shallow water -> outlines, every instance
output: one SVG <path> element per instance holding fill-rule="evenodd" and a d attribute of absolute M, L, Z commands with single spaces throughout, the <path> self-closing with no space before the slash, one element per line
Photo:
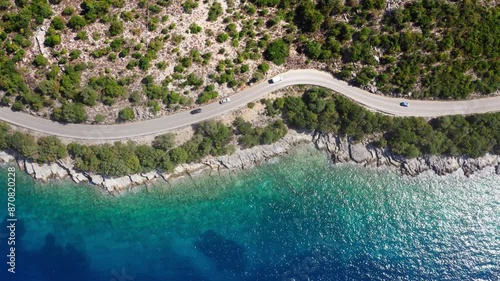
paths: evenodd
<path fill-rule="evenodd" d="M 5 235 L 0 237 L 1 280 L 45 281 L 72 280 L 136 281 L 143 280 L 428 280 L 500 280 L 500 178 L 484 172 L 469 178 L 457 175 L 444 176 L 401 177 L 392 172 L 376 171 L 350 165 L 332 166 L 324 154 L 309 148 L 274 163 L 236 174 L 184 180 L 171 186 L 166 183 L 119 197 L 109 196 L 90 186 L 63 182 L 44 184 L 35 183 L 21 172 L 17 171 L 16 215 L 19 220 L 16 226 L 16 274 L 8 274 L 6 262 L 8 252 Z M 2 187 L 0 197 L 0 219 L 7 216 L 7 189 Z M 0 173 L 0 181 L 6 184 L 7 172 L 4 168 Z M 6 233 L 6 227 L 2 227 L 0 233 Z"/>

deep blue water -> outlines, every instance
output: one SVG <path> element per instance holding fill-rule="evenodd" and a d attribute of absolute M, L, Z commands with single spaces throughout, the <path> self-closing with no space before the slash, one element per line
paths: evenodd
<path fill-rule="evenodd" d="M 91 186 L 74 184 L 69 182 L 35 183 L 21 172 L 17 171 L 16 213 L 16 274 L 8 274 L 6 261 L 8 252 L 6 237 L 7 194 L 6 183 L 0 191 L 0 249 L 1 265 L 0 280 L 74 281 L 205 280 L 215 281 L 234 280 L 500 280 L 500 177 L 485 173 L 468 178 L 457 175 L 443 177 L 425 176 L 414 178 L 401 177 L 393 173 L 369 170 L 353 166 L 331 166 L 325 155 L 311 150 L 305 150 L 272 164 L 267 164 L 253 170 L 231 175 L 188 179 L 170 185 L 166 183 L 119 197 L 106 196 Z M 7 170 L 1 169 L 0 182 L 7 183 Z"/>

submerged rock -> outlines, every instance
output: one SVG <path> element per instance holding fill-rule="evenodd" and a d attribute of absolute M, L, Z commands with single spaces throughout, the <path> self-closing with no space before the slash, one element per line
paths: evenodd
<path fill-rule="evenodd" d="M 233 272 L 243 272 L 246 266 L 245 248 L 236 242 L 221 235 L 212 230 L 206 230 L 194 244 L 196 249 L 205 255 L 210 261 L 214 263 L 217 268 L 221 270 Z"/>

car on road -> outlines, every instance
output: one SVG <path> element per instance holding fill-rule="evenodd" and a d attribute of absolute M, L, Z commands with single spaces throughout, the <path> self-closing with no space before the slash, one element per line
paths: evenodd
<path fill-rule="evenodd" d="M 193 110 L 189 113 L 193 114 L 197 114 L 202 112 L 202 109 L 200 108 Z"/>
<path fill-rule="evenodd" d="M 225 98 L 221 100 L 220 99 L 219 103 L 222 104 L 230 102 L 230 98 Z"/>
<path fill-rule="evenodd" d="M 281 76 L 276 76 L 272 78 L 269 80 L 270 85 L 271 84 L 276 83 L 283 80 L 283 77 Z"/>
<path fill-rule="evenodd" d="M 400 106 L 405 107 L 409 107 L 409 103 L 407 102 L 402 102 L 401 101 Z"/>

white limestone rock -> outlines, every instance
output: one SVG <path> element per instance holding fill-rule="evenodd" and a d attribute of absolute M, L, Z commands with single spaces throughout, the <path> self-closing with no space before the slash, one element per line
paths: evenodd
<path fill-rule="evenodd" d="M 36 163 L 32 163 L 32 167 L 34 172 L 34 178 L 38 180 L 41 180 L 46 182 L 52 175 L 51 167 L 49 165 L 43 164 L 41 165 Z"/>
<path fill-rule="evenodd" d="M 20 170 L 23 171 L 26 169 L 25 164 L 25 163 L 24 159 L 19 158 L 18 160 L 17 158 L 17 162 Z"/>
<path fill-rule="evenodd" d="M 103 184 L 104 180 L 104 179 L 101 175 L 97 175 L 91 174 L 93 175 L 88 175 L 90 178 L 90 180 L 93 184 L 101 186 Z"/>
<path fill-rule="evenodd" d="M 134 174 L 129 176 L 130 177 L 130 181 L 134 184 L 136 185 L 140 185 L 144 183 L 145 181 L 146 183 L 147 178 L 144 177 L 138 174 Z"/>
<path fill-rule="evenodd" d="M 74 172 L 71 174 L 72 179 L 75 183 L 88 182 L 88 178 L 82 173 Z"/>
<path fill-rule="evenodd" d="M 449 174 L 454 172 L 460 168 L 460 165 L 456 157 L 447 157 L 433 156 L 435 155 L 427 157 L 426 162 L 427 164 L 436 174 L 441 175 Z"/>
<path fill-rule="evenodd" d="M 167 181 L 171 178 L 172 174 L 168 173 L 163 173 L 160 175 L 163 180 Z"/>
<path fill-rule="evenodd" d="M 361 143 L 357 143 L 359 144 L 350 144 L 349 147 L 350 156 L 352 160 L 358 163 L 362 163 L 371 162 L 372 160 L 372 155 L 365 145 Z"/>
<path fill-rule="evenodd" d="M 33 163 L 31 161 L 25 160 L 24 162 L 24 166 L 26 171 L 29 175 L 33 175 L 34 174 Z"/>
<path fill-rule="evenodd" d="M 129 176 L 122 176 L 124 177 L 112 178 L 105 178 L 104 182 L 102 184 L 109 192 L 116 191 L 120 191 L 125 189 L 129 187 L 132 183 Z"/>
<path fill-rule="evenodd" d="M 142 173 L 141 176 L 146 178 L 147 180 L 151 180 L 158 177 L 158 173 L 156 171 L 152 171 L 147 173 Z"/>
<path fill-rule="evenodd" d="M 4 163 L 10 163 L 15 161 L 15 157 L 14 157 L 10 154 L 4 151 L 0 151 L 0 161 Z"/>
<path fill-rule="evenodd" d="M 428 165 L 426 163 L 425 159 L 418 157 L 420 158 L 408 159 L 403 163 L 402 164 L 402 169 L 403 173 L 408 174 L 406 175 L 416 176 L 430 169 Z"/>
<path fill-rule="evenodd" d="M 50 166 L 51 171 L 52 175 L 59 179 L 63 179 L 67 177 L 69 175 L 66 169 L 62 167 L 58 164 L 56 163 L 52 163 Z"/>

